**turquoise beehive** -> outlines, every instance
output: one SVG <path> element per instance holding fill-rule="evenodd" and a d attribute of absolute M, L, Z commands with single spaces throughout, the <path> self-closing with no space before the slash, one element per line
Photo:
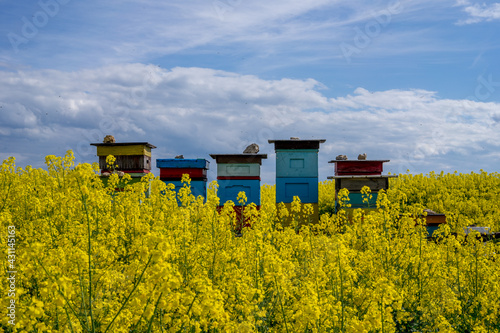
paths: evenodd
<path fill-rule="evenodd" d="M 276 202 L 291 203 L 294 196 L 298 196 L 302 203 L 308 203 L 317 204 L 318 200 L 318 154 L 320 144 L 327 141 L 323 139 L 309 140 L 289 139 L 291 140 L 269 140 L 268 143 L 274 143 L 276 155 Z"/>

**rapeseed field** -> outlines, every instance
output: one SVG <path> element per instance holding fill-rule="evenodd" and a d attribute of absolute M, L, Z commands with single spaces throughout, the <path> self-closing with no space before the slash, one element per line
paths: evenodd
<path fill-rule="evenodd" d="M 464 228 L 473 225 L 489 227 L 493 233 L 500 231 L 500 175 L 496 173 L 401 175 L 392 179 L 387 193 L 379 193 L 376 207 L 368 211 L 359 209 L 347 214 L 344 190 L 338 195 L 343 207 L 335 212 L 334 182 L 328 181 L 319 184 L 320 223 L 310 224 L 311 206 L 301 205 L 298 197 L 289 209 L 275 202 L 274 186 L 262 185 L 261 209 L 250 203 L 239 217 L 229 201 L 220 210 L 216 182 L 211 182 L 206 200 L 190 195 L 188 178 L 179 194 L 180 206 L 173 188 L 151 175 L 117 193 L 114 189 L 127 181 L 127 176 L 111 175 L 105 187 L 99 177 L 97 165 L 82 164 L 75 166 L 71 150 L 64 157 L 46 156 L 47 169 L 17 168 L 13 158 L 4 161 L 0 170 L 0 219 L 3 249 L 1 259 L 4 275 L 0 284 L 1 302 L 0 331 L 5 332 L 488 332 L 500 332 L 500 247 L 495 240 L 485 241 L 475 233 L 465 235 Z M 424 208 L 447 214 L 447 222 L 429 240 L 424 221 Z M 246 197 L 242 192 L 237 200 L 246 203 Z"/>

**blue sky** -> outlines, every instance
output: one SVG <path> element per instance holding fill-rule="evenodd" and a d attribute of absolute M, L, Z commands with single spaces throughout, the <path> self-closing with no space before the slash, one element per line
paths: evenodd
<path fill-rule="evenodd" d="M 355 159 L 359 153 L 367 153 L 370 159 L 391 159 L 384 169 L 394 173 L 426 173 L 431 171 L 460 172 L 480 171 L 497 172 L 500 158 L 500 4 L 493 1 L 429 1 L 425 0 L 373 1 L 282 0 L 270 1 L 215 0 L 193 1 L 99 1 L 53 0 L 27 1 L 0 0 L 0 160 L 14 155 L 19 166 L 43 167 L 44 155 L 61 155 L 72 148 L 79 163 L 97 161 L 91 142 L 100 142 L 106 134 L 113 134 L 118 141 L 147 141 L 157 146 L 152 158 L 169 158 L 182 153 L 187 158 L 209 158 L 208 153 L 238 153 L 254 141 L 269 158 L 262 166 L 263 182 L 274 183 L 274 153 L 267 139 L 285 139 L 292 136 L 327 140 L 320 150 L 320 181 L 333 174 L 333 167 L 326 162 L 341 153 Z M 213 161 L 209 177 L 215 179 L 215 165 Z"/>

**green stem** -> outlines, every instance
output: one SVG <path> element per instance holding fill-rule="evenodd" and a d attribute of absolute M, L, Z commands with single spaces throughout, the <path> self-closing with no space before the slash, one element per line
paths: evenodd
<path fill-rule="evenodd" d="M 162 294 L 161 292 L 155 305 L 155 307 L 154 312 L 149 321 L 148 329 L 147 331 L 148 333 L 151 332 L 152 325 L 154 317 L 155 317 L 159 302 L 162 296 Z"/>

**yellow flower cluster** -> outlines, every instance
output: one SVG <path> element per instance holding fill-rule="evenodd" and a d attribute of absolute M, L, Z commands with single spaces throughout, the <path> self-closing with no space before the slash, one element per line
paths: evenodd
<path fill-rule="evenodd" d="M 378 194 L 379 205 L 369 213 L 357 209 L 350 220 L 342 210 L 333 215 L 334 182 L 320 183 L 320 224 L 308 224 L 312 208 L 296 199 L 289 210 L 285 205 L 276 205 L 274 186 L 263 185 L 260 210 L 250 204 L 243 213 L 246 227 L 236 234 L 233 227 L 239 223 L 231 201 L 220 210 L 216 183 L 210 184 L 206 202 L 191 195 L 187 178 L 178 199 L 173 187 L 150 175 L 118 192 L 110 180 L 105 187 L 98 175 L 98 167 L 85 164 L 74 166 L 72 152 L 61 158 L 47 156 L 48 170 L 15 167 L 13 158 L 4 161 L 0 169 L 0 217 L 2 244 L 6 244 L 8 226 L 16 229 L 16 325 L 11 325 L 6 315 L 0 316 L 0 332 L 370 332 L 500 332 L 500 262 L 498 245 L 457 231 L 460 226 L 472 221 L 498 229 L 498 181 L 498 174 L 403 176 L 393 182 L 391 191 Z M 428 241 L 425 227 L 418 218 L 423 206 L 453 215 L 451 226 L 440 228 L 436 241 Z M 6 296 L 10 285 L 2 279 L 0 293 Z M 5 245 L 1 265 L 9 271 Z M 10 300 L 1 296 L 0 307 L 6 309 Z M 281 223 L 286 216 L 295 222 L 288 226 Z M 242 193 L 237 199 L 244 203 L 247 199 Z"/>
<path fill-rule="evenodd" d="M 401 209 L 405 212 L 416 206 L 428 208 L 436 212 L 446 214 L 451 228 L 455 233 L 470 225 L 487 226 L 493 230 L 500 231 L 500 173 L 487 173 L 481 169 L 480 173 L 472 173 L 467 174 L 457 173 L 449 174 L 432 172 L 427 175 L 401 175 L 397 178 L 390 179 L 390 188 L 387 194 L 391 202 L 400 204 Z"/>

